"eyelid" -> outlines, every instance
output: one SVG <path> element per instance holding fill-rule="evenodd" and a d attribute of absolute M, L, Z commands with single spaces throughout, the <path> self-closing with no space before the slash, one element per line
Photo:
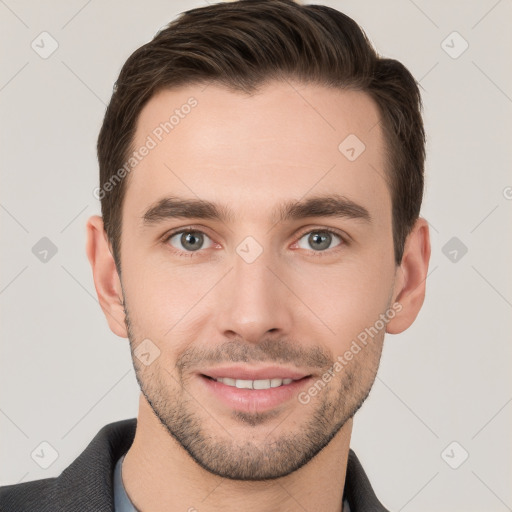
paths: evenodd
<path fill-rule="evenodd" d="M 313 232 L 327 232 L 338 236 L 345 244 L 349 244 L 350 238 L 346 233 L 335 228 L 328 227 L 324 226 L 315 226 L 313 227 L 308 227 L 301 231 L 299 235 L 295 235 L 300 239 L 306 234 Z"/>
<path fill-rule="evenodd" d="M 183 226 L 167 232 L 161 237 L 161 241 L 171 249 L 174 254 L 182 255 L 191 256 L 195 254 L 205 250 L 206 249 L 201 249 L 197 251 L 186 251 L 180 250 L 174 247 L 169 243 L 170 239 L 177 235 L 184 233 L 199 233 L 209 238 L 213 245 L 217 244 L 213 238 L 207 233 L 207 228 L 203 227 Z"/>
<path fill-rule="evenodd" d="M 161 237 L 162 241 L 166 242 L 172 237 L 178 234 L 185 232 L 197 232 L 203 234 L 207 236 L 213 240 L 211 236 L 208 234 L 208 230 L 206 227 L 202 226 L 197 227 L 193 226 L 184 226 L 168 231 Z"/>
<path fill-rule="evenodd" d="M 349 245 L 348 236 L 343 233 L 341 233 L 336 229 L 328 227 L 308 227 L 298 235 L 296 235 L 296 241 L 292 245 L 294 246 L 293 250 L 302 249 L 302 248 L 297 246 L 303 237 L 311 233 L 328 233 L 337 237 L 340 239 L 340 243 L 333 247 L 323 250 L 304 249 L 309 257 L 328 257 L 333 255 L 344 249 L 344 247 Z"/>

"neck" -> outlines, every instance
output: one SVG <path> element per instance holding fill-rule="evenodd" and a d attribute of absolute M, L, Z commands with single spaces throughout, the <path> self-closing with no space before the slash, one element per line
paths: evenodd
<path fill-rule="evenodd" d="M 325 512 L 341 512 L 342 501 L 352 424 L 352 420 L 348 421 L 326 447 L 306 465 L 287 476 L 273 480 L 250 482 L 226 479 L 212 474 L 198 465 L 167 431 L 155 416 L 150 406 L 141 394 L 139 413 L 135 438 L 123 462 L 122 476 L 126 492 L 138 510 L 147 511 L 181 510 L 191 512 L 236 511 L 283 512 L 301 510 L 321 510 Z"/>

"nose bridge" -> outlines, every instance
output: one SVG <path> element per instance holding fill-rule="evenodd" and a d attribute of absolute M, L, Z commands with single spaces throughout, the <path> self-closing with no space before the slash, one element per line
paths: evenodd
<path fill-rule="evenodd" d="M 286 289 L 274 274 L 279 266 L 277 257 L 251 237 L 247 237 L 237 247 L 233 257 L 232 269 L 225 284 L 219 292 L 219 296 L 222 312 L 219 318 L 219 327 L 225 335 L 230 331 L 250 342 L 258 342 L 269 330 L 288 332 L 291 326 L 290 297 L 286 296 Z"/>

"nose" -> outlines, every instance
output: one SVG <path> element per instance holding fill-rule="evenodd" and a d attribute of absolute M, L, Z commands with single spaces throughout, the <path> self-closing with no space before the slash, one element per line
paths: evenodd
<path fill-rule="evenodd" d="M 293 312 L 297 307 L 293 300 L 293 295 L 283 282 L 286 282 L 285 270 L 279 264 L 278 260 L 266 251 L 264 251 L 251 263 L 238 254 L 234 255 L 232 269 L 218 288 L 216 296 L 218 306 L 217 327 L 224 338 L 238 337 L 250 343 L 259 343 L 269 332 L 276 336 L 284 336 L 289 335 L 293 324 Z"/>

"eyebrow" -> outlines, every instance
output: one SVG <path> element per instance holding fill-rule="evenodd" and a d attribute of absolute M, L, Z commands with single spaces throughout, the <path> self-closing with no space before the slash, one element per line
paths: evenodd
<path fill-rule="evenodd" d="M 304 200 L 289 200 L 279 205 L 273 212 L 272 219 L 274 223 L 282 222 L 290 220 L 298 220 L 310 217 L 344 218 L 363 221 L 367 223 L 372 223 L 372 217 L 366 208 L 343 196 L 335 195 L 314 196 Z M 142 216 L 143 224 L 147 226 L 159 223 L 172 218 L 182 218 L 216 220 L 223 222 L 233 222 L 237 217 L 232 209 L 224 205 L 219 205 L 206 200 L 182 198 L 172 196 L 163 198 L 148 208 Z"/>

